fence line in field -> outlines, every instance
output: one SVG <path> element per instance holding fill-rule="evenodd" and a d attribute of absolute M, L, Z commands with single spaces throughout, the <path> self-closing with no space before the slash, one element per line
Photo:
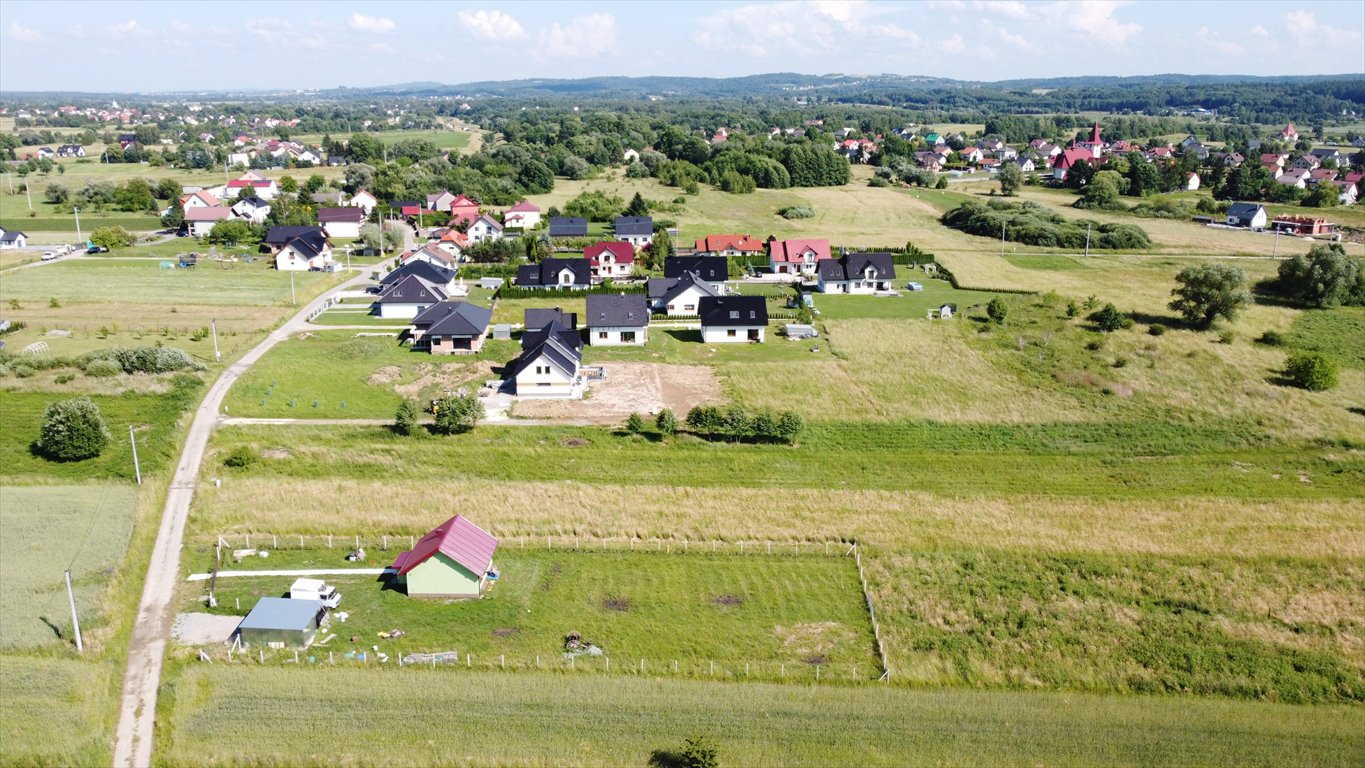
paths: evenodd
<path fill-rule="evenodd" d="M 599 537 L 558 535 L 544 536 L 521 535 L 500 538 L 499 545 L 505 549 L 528 550 L 535 549 L 589 552 L 657 552 L 675 554 L 748 554 L 843 557 L 855 554 L 855 546 L 846 541 L 697 540 L 682 538 Z M 381 551 L 413 548 L 418 537 L 411 534 L 289 534 L 251 533 L 247 534 L 218 534 L 213 545 L 224 550 L 247 549 L 288 551 L 315 548 L 377 549 Z"/>
<path fill-rule="evenodd" d="M 860 551 L 856 542 L 852 546 L 852 552 L 856 563 L 861 587 L 870 619 L 873 629 L 877 656 L 882 668 L 882 674 L 879 680 L 890 681 L 891 674 L 878 621 L 861 560 Z"/>
<path fill-rule="evenodd" d="M 692 659 L 653 659 L 646 657 L 617 658 L 607 655 L 596 656 L 564 654 L 513 656 L 502 654 L 475 654 L 453 651 L 408 653 L 376 651 L 370 646 L 344 652 L 316 644 L 306 649 L 275 649 L 234 645 L 224 650 L 199 648 L 197 659 L 209 663 L 272 665 L 295 664 L 300 666 L 331 667 L 350 665 L 380 669 L 400 669 L 529 672 L 587 673 L 650 676 L 671 676 L 693 679 L 757 680 L 770 682 L 871 683 L 886 680 L 885 674 L 878 676 L 878 667 L 862 663 L 819 663 L 808 661 L 760 661 Z"/>

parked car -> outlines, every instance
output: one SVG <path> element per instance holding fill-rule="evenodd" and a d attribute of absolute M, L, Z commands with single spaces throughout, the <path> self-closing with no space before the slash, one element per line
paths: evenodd
<path fill-rule="evenodd" d="M 109 249 L 107 247 L 97 246 L 93 245 L 86 249 L 86 253 L 89 254 L 108 253 Z"/>
<path fill-rule="evenodd" d="M 47 251 L 42 255 L 41 260 L 44 261 L 50 261 L 58 259 L 60 254 L 55 251 Z"/>

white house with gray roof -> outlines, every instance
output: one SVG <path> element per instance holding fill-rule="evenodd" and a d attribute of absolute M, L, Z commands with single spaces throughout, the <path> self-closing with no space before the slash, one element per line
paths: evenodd
<path fill-rule="evenodd" d="M 647 343 L 650 313 L 646 297 L 641 294 L 631 294 L 611 295 L 593 294 L 587 296 L 585 317 L 588 343 L 595 346 L 643 345 Z"/>

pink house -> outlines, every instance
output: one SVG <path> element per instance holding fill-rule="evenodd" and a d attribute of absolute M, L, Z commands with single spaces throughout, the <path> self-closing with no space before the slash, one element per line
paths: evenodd
<path fill-rule="evenodd" d="M 803 275 L 815 275 L 817 261 L 830 258 L 830 250 L 829 241 L 825 239 L 792 239 L 769 241 L 770 266 L 774 274 Z"/>
<path fill-rule="evenodd" d="M 461 193 L 450 204 L 450 211 L 451 215 L 450 224 L 454 225 L 461 222 L 465 222 L 471 224 L 479 218 L 479 203 Z"/>

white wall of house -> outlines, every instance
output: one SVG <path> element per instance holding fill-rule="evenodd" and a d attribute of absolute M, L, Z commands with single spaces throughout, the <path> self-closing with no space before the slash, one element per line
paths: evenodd
<path fill-rule="evenodd" d="M 664 312 L 669 316 L 696 316 L 699 311 L 699 300 L 704 294 L 692 287 L 690 287 L 670 300 L 664 308 Z"/>
<path fill-rule="evenodd" d="M 704 343 L 743 343 L 754 341 L 761 343 L 765 340 L 766 328 L 761 327 L 755 328 L 719 326 L 703 326 L 701 330 Z M 756 338 L 750 339 L 750 331 L 756 332 Z"/>
<path fill-rule="evenodd" d="M 486 240 L 496 241 L 502 239 L 502 231 L 494 228 L 486 222 L 477 219 L 468 229 L 466 233 L 471 243 L 482 242 Z"/>
<path fill-rule="evenodd" d="M 0 243 L 0 249 L 17 249 L 27 247 L 26 235 L 21 233 L 16 236 L 14 240 Z"/>
<path fill-rule="evenodd" d="M 321 225 L 328 237 L 332 239 L 349 238 L 358 238 L 360 234 L 360 224 L 356 222 L 345 222 L 333 221 Z"/>
<path fill-rule="evenodd" d="M 331 251 L 327 250 L 315 256 L 308 258 L 294 250 L 291 246 L 285 246 L 275 257 L 276 269 L 283 271 L 306 271 L 312 269 L 322 269 L 333 262 Z"/>
<path fill-rule="evenodd" d="M 588 330 L 588 339 L 590 344 L 596 346 L 640 346 L 648 342 L 648 326 L 638 327 L 595 327 Z"/>
<path fill-rule="evenodd" d="M 603 254 L 599 259 L 598 264 L 592 267 L 593 277 L 598 280 L 609 278 L 614 278 L 629 277 L 632 270 L 632 264 L 620 263 L 604 260 L 610 258 L 609 254 Z"/>
<path fill-rule="evenodd" d="M 542 356 L 520 371 L 514 379 L 517 397 L 570 397 L 575 394 L 574 379 L 566 376 L 564 372 L 552 364 Z"/>
<path fill-rule="evenodd" d="M 617 240 L 630 243 L 636 250 L 646 247 L 652 243 L 653 236 L 652 233 L 648 235 L 625 235 L 617 236 Z"/>
<path fill-rule="evenodd" d="M 430 306 L 430 303 L 408 303 L 386 302 L 381 304 L 376 304 L 377 315 L 382 318 L 390 318 L 411 319 Z"/>
<path fill-rule="evenodd" d="M 538 226 L 541 222 L 541 213 L 537 211 L 529 211 L 525 212 L 515 212 L 506 214 L 504 226 L 510 228 L 532 229 Z"/>

